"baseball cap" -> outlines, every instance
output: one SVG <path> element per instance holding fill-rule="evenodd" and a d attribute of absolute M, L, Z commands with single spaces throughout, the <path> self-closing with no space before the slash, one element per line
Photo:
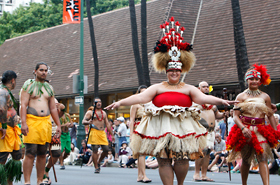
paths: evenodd
<path fill-rule="evenodd" d="M 118 117 L 117 120 L 123 122 L 124 122 L 124 117 Z"/>

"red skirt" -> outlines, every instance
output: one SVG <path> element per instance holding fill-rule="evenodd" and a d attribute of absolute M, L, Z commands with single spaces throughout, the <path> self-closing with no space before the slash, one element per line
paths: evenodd
<path fill-rule="evenodd" d="M 244 136 L 240 128 L 235 124 L 232 128 L 227 139 L 226 144 L 227 150 L 234 150 L 235 152 L 239 152 L 246 145 L 248 145 L 254 148 L 257 154 L 261 154 L 263 153 L 263 149 L 261 146 L 262 143 L 268 143 L 271 148 L 273 148 L 277 146 L 278 142 L 279 139 L 280 141 L 280 132 L 277 131 L 273 129 L 271 125 L 260 125 L 262 124 L 256 125 L 251 125 L 246 123 L 242 123 L 248 128 L 253 126 L 258 128 L 257 129 L 258 133 L 262 135 L 265 139 L 265 141 L 259 141 L 255 132 L 250 129 L 252 134 L 252 138 L 249 140 L 245 137 Z"/>

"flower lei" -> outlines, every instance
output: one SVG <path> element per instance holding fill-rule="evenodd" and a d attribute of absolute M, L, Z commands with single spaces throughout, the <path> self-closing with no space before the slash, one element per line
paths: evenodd
<path fill-rule="evenodd" d="M 101 116 L 102 114 L 101 120 L 99 117 L 97 113 L 96 114 L 96 110 L 95 109 L 95 114 L 97 119 L 100 121 L 102 121 L 104 117 L 102 109 L 101 112 Z"/>
<path fill-rule="evenodd" d="M 204 104 L 202 105 L 203 109 L 210 110 L 213 108 L 213 105 L 206 106 L 208 105 Z"/>

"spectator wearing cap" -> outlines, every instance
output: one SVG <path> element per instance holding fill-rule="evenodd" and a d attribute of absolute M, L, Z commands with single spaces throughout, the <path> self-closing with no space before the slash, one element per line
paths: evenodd
<path fill-rule="evenodd" d="M 128 143 L 125 141 L 123 141 L 119 150 L 119 159 L 118 161 L 120 165 L 119 167 L 125 167 L 127 162 L 128 162 L 130 156 L 132 156 L 132 150 L 128 147 Z"/>
<path fill-rule="evenodd" d="M 120 117 L 118 118 L 117 119 L 118 123 L 119 121 L 119 126 L 117 132 L 117 133 L 119 137 L 119 143 L 123 143 L 123 141 L 124 141 L 128 142 L 126 140 L 127 128 L 125 123 L 123 122 L 125 121 L 124 117 Z"/>

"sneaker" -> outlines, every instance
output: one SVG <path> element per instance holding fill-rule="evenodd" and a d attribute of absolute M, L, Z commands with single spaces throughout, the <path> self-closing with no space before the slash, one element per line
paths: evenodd
<path fill-rule="evenodd" d="M 60 170 L 64 170 L 65 168 L 64 164 L 63 166 L 60 166 Z"/>

